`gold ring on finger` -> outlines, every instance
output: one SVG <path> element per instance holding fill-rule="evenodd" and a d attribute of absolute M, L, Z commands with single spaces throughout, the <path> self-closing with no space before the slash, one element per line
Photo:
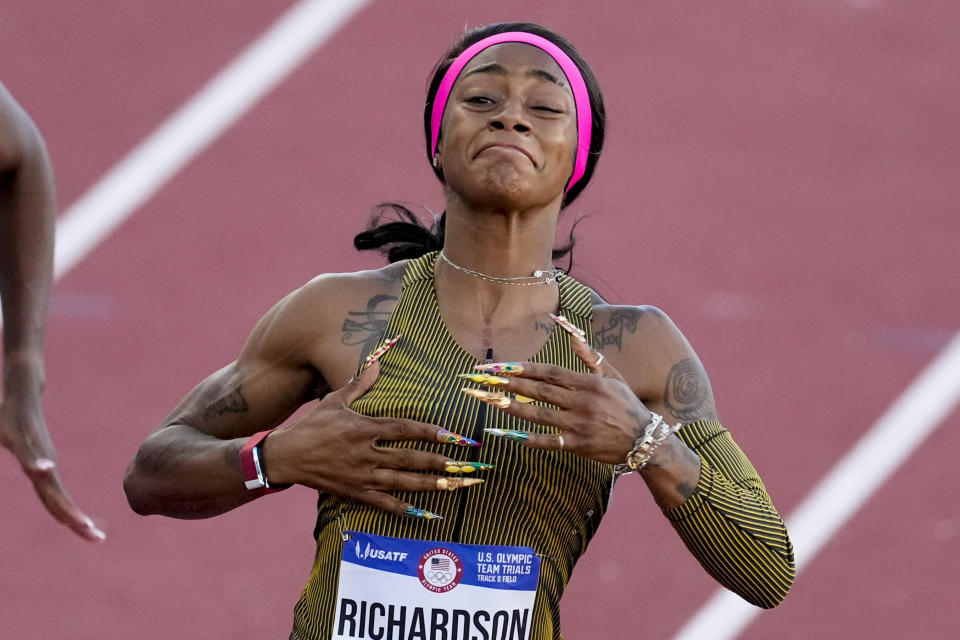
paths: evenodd
<path fill-rule="evenodd" d="M 600 352 L 599 356 L 593 366 L 594 369 L 598 368 L 605 358 L 604 354 Z"/>
<path fill-rule="evenodd" d="M 559 447 L 559 449 L 563 449 L 565 445 L 565 443 L 564 438 L 562 434 L 557 434 L 557 439 Z"/>

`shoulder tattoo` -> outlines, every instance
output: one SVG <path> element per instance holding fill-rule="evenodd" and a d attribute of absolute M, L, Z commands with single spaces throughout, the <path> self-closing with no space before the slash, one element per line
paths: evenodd
<path fill-rule="evenodd" d="M 604 327 L 594 329 L 593 340 L 593 347 L 598 350 L 602 350 L 606 347 L 615 347 L 618 352 L 622 350 L 624 333 L 636 333 L 639 318 L 647 312 L 643 309 L 637 308 L 622 308 L 611 312 Z"/>
<path fill-rule="evenodd" d="M 360 363 L 366 355 L 378 347 L 391 315 L 397 296 L 383 294 L 379 294 L 372 297 L 367 301 L 365 309 L 357 311 L 348 311 L 342 325 L 341 344 L 352 346 L 360 345 Z"/>

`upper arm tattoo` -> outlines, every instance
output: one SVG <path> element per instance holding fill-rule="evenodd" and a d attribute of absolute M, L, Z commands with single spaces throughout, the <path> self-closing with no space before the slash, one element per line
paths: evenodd
<path fill-rule="evenodd" d="M 206 421 L 230 413 L 241 413 L 246 412 L 249 408 L 246 398 L 242 395 L 242 389 L 241 385 L 237 385 L 235 389 L 218 398 L 204 408 L 202 416 Z"/>
<path fill-rule="evenodd" d="M 716 412 L 714 400 L 706 374 L 701 364 L 695 358 L 688 358 L 675 363 L 668 373 L 664 395 L 664 403 L 673 415 L 685 422 L 691 422 L 699 419 L 715 417 Z"/>
<path fill-rule="evenodd" d="M 178 412 L 171 415 L 162 426 L 166 427 L 178 424 L 186 425 L 209 435 L 217 430 L 211 427 L 218 420 L 229 420 L 251 410 L 242 388 L 244 383 L 243 374 L 236 369 L 229 373 L 219 372 L 199 385 L 178 407 Z"/>
<path fill-rule="evenodd" d="M 615 346 L 618 352 L 622 350 L 624 333 L 635 333 L 637 329 L 639 318 L 647 312 L 642 309 L 638 308 L 626 308 L 613 311 L 610 315 L 605 326 L 599 329 L 595 328 L 593 336 L 593 347 L 598 350 L 602 350 L 606 347 Z"/>
<path fill-rule="evenodd" d="M 361 345 L 358 365 L 362 365 L 365 356 L 379 346 L 391 315 L 393 305 L 398 298 L 392 295 L 379 294 L 368 299 L 365 310 L 359 311 L 348 311 L 347 316 L 343 322 L 341 342 L 345 345 Z"/>

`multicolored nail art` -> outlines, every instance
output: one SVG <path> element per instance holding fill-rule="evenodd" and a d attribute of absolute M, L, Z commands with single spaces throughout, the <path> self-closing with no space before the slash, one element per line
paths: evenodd
<path fill-rule="evenodd" d="M 474 472 L 491 470 L 495 468 L 494 464 L 468 461 L 456 461 L 450 460 L 445 463 L 444 470 L 449 473 L 462 473 L 469 474 Z"/>
<path fill-rule="evenodd" d="M 586 342 L 585 331 L 569 322 L 564 316 L 558 316 L 551 313 L 550 316 L 558 325 L 581 342 Z"/>
<path fill-rule="evenodd" d="M 418 518 L 426 520 L 443 519 L 442 515 L 412 506 L 409 506 L 404 509 L 404 514 L 405 516 Z"/>
<path fill-rule="evenodd" d="M 507 430 L 495 428 L 485 428 L 484 432 L 492 436 L 503 437 L 517 441 L 524 442 L 529 440 L 530 435 L 527 431 L 513 430 Z"/>
<path fill-rule="evenodd" d="M 453 478 L 442 476 L 437 478 L 436 483 L 437 489 L 440 490 L 452 491 L 483 483 L 484 479 L 456 477 Z"/>
<path fill-rule="evenodd" d="M 464 379 L 481 384 L 495 387 L 505 385 L 509 383 L 509 379 L 504 377 L 483 373 L 476 373 L 474 374 L 458 374 L 458 377 Z M 494 396 L 482 396 L 470 393 L 468 394 L 481 400 L 504 408 L 510 404 L 503 402 L 504 394 L 497 391 Z M 531 403 L 535 401 L 534 399 L 520 394 L 515 394 L 513 399 L 521 403 Z M 499 363 L 495 366 L 513 367 L 517 370 L 522 371 L 522 368 L 512 363 Z"/>
<path fill-rule="evenodd" d="M 504 394 L 500 392 L 490 392 L 466 387 L 461 389 L 462 392 L 481 401 L 499 408 L 504 409 L 508 407 L 512 404 L 512 400 Z"/>
<path fill-rule="evenodd" d="M 386 341 L 376 350 L 365 358 L 365 362 L 363 366 L 364 370 L 370 366 L 386 353 L 391 348 L 397 343 L 401 336 L 398 335 Z"/>
<path fill-rule="evenodd" d="M 445 429 L 440 429 L 437 434 L 437 440 L 442 443 L 464 446 L 480 447 L 481 443 L 461 435 L 452 432 Z"/>
<path fill-rule="evenodd" d="M 473 382 L 490 386 L 496 386 L 505 385 L 509 382 L 508 378 L 498 376 L 484 373 L 466 373 L 462 374 L 457 374 L 459 378 L 468 380 Z"/>
<path fill-rule="evenodd" d="M 519 363 L 513 362 L 502 362 L 498 363 L 491 363 L 476 365 L 473 369 L 491 374 L 496 374 L 501 376 L 520 375 L 523 373 L 523 367 Z"/>

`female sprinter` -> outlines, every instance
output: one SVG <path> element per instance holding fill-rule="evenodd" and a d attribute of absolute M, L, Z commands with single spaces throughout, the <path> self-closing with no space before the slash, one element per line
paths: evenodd
<path fill-rule="evenodd" d="M 794 567 L 791 541 L 756 472 L 717 419 L 710 383 L 693 349 L 668 317 L 653 307 L 609 306 L 588 288 L 554 269 L 552 253 L 558 214 L 589 182 L 603 143 L 604 103 L 592 71 L 568 42 L 538 25 L 511 23 L 471 30 L 443 57 L 430 83 L 424 117 L 428 157 L 444 187 L 445 214 L 433 231 L 394 223 L 357 236 L 362 245 L 389 243 L 395 262 L 379 270 L 319 276 L 282 300 L 257 324 L 236 361 L 200 383 L 142 445 L 124 480 L 129 501 L 136 512 L 191 519 L 214 516 L 293 483 L 319 490 L 316 561 L 295 612 L 291 639 L 338 638 L 560 638 L 559 604 L 566 582 L 604 515 L 614 482 L 643 482 L 685 544 L 713 577 L 759 607 L 779 604 L 792 584 Z M 597 328 L 616 322 L 626 327 L 620 344 L 591 346 Z M 349 320 L 370 307 L 382 312 L 383 324 L 370 336 Z M 301 420 L 283 424 L 299 406 L 320 399 Z"/>

